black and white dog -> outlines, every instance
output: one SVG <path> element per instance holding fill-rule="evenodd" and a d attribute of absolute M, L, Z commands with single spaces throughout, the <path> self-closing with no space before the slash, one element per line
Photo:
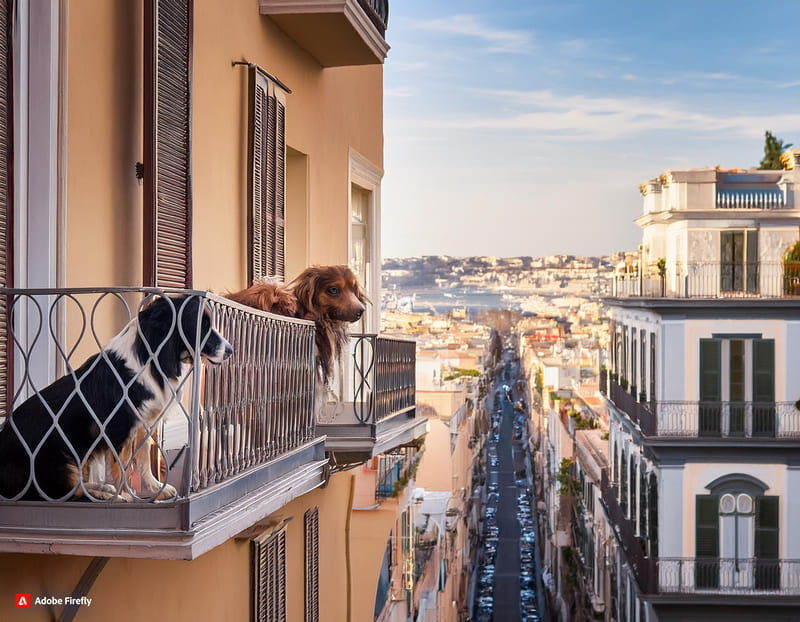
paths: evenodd
<path fill-rule="evenodd" d="M 61 500 L 86 495 L 94 499 L 132 498 L 123 489 L 123 470 L 134 464 L 140 475 L 142 495 L 162 499 L 176 496 L 176 488 L 158 480 L 151 472 L 149 454 L 154 426 L 165 416 L 165 410 L 180 400 L 182 383 L 192 367 L 196 340 L 199 328 L 201 357 L 210 364 L 220 364 L 232 354 L 232 347 L 212 326 L 208 307 L 201 314 L 199 297 L 158 297 L 141 308 L 137 316 L 97 354 L 88 359 L 80 368 L 56 381 L 28 399 L 15 409 L 0 432 L 0 495 L 6 498 L 45 499 Z M 113 484 L 105 480 L 104 457 L 110 457 Z"/>

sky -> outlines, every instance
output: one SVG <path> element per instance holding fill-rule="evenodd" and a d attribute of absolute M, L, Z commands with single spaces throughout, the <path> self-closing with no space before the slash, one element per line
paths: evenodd
<path fill-rule="evenodd" d="M 638 185 L 670 169 L 714 166 L 747 168 L 757 166 L 763 156 L 765 130 L 800 148 L 800 1 L 635 0 L 391 0 L 387 39 L 391 47 L 384 65 L 384 178 L 381 188 L 383 257 L 430 255 L 544 256 L 549 254 L 602 255 L 638 247 L 642 233 L 633 221 L 643 210 Z"/>

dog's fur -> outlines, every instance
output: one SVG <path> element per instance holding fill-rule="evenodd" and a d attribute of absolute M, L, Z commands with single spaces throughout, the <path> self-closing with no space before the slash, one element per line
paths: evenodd
<path fill-rule="evenodd" d="M 142 496 L 167 498 L 176 496 L 175 488 L 158 480 L 151 471 L 149 453 L 155 426 L 169 406 L 180 400 L 181 381 L 191 370 L 195 337 L 200 320 L 202 358 L 212 364 L 219 364 L 232 354 L 232 346 L 212 327 L 210 313 L 205 309 L 200 318 L 200 300 L 195 297 L 158 297 L 142 308 L 136 317 L 101 352 L 88 359 L 80 368 L 56 381 L 28 399 L 15 409 L 0 431 L 0 495 L 7 497 L 64 499 L 86 495 L 94 499 L 131 498 L 123 489 L 123 471 L 132 464 L 139 471 Z M 104 458 L 110 458 L 113 483 L 106 483 Z M 34 476 L 32 483 L 29 455 L 38 448 L 33 464 Z M 50 414 L 59 415 L 57 428 Z M 74 393 L 77 383 L 83 397 Z"/>
<path fill-rule="evenodd" d="M 241 291 L 225 295 L 236 302 L 276 314 L 314 321 L 316 330 L 315 340 L 319 375 L 324 384 L 328 385 L 334 370 L 334 362 L 339 358 L 348 338 L 347 324 L 358 321 L 363 315 L 367 298 L 355 275 L 346 265 L 316 266 L 308 268 L 288 285 L 284 285 L 274 280 L 261 281 Z"/>

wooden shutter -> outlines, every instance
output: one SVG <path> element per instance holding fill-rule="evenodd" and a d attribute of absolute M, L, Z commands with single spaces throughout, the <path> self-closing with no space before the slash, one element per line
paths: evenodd
<path fill-rule="evenodd" d="M 305 512 L 305 622 L 319 622 L 319 512 L 317 507 Z"/>
<path fill-rule="evenodd" d="M 656 474 L 651 472 L 648 489 L 648 498 L 647 502 L 648 508 L 648 527 L 647 535 L 649 547 L 649 556 L 652 558 L 658 558 L 658 486 Z"/>
<path fill-rule="evenodd" d="M 746 291 L 749 293 L 758 293 L 759 289 L 759 282 L 758 269 L 759 265 L 758 254 L 758 230 L 748 230 L 746 233 L 746 264 L 745 268 L 746 278 Z"/>
<path fill-rule="evenodd" d="M 192 287 L 192 263 L 191 224 L 192 220 L 191 171 L 191 97 L 193 0 L 145 0 L 145 17 L 144 142 L 144 252 L 143 281 L 146 286 L 188 288 Z"/>
<path fill-rule="evenodd" d="M 755 497 L 755 534 L 754 549 L 756 560 L 756 589 L 780 589 L 780 568 L 778 563 L 779 553 L 779 497 L 775 496 Z"/>
<path fill-rule="evenodd" d="M 621 452 L 620 467 L 620 505 L 625 515 L 627 516 L 628 506 L 628 462 L 624 447 Z"/>
<path fill-rule="evenodd" d="M 11 20 L 12 0 L 0 1 L 0 287 L 13 287 L 13 170 L 12 65 L 12 48 L 11 39 L 12 33 Z M 0 296 L 0 418 L 9 412 L 12 393 L 9 388 L 13 386 L 12 375 L 12 364 L 13 358 L 8 355 L 12 343 L 8 318 L 8 304 L 10 300 L 5 296 Z"/>
<path fill-rule="evenodd" d="M 249 69 L 249 95 L 248 184 L 249 188 L 248 205 L 248 236 L 249 246 L 248 279 L 251 283 L 260 277 L 285 277 L 285 95 L 289 90 L 259 67 L 251 65 Z"/>
<path fill-rule="evenodd" d="M 253 619 L 257 622 L 286 622 L 286 537 L 285 528 L 256 538 L 252 541 L 253 561 Z"/>
<path fill-rule="evenodd" d="M 719 583 L 719 513 L 719 496 L 696 496 L 696 544 L 695 583 L 697 588 L 717 588 Z"/>
<path fill-rule="evenodd" d="M 656 398 L 656 336 L 654 332 L 650 332 L 650 380 L 649 399 L 651 402 L 655 402 Z"/>
<path fill-rule="evenodd" d="M 752 381 L 753 389 L 753 436 L 774 436 L 776 431 L 774 402 L 775 396 L 775 343 L 773 339 L 753 339 L 753 376 Z"/>
<path fill-rule="evenodd" d="M 699 392 L 700 402 L 698 412 L 698 431 L 700 435 L 721 435 L 721 341 L 717 339 L 700 339 L 700 388 Z"/>

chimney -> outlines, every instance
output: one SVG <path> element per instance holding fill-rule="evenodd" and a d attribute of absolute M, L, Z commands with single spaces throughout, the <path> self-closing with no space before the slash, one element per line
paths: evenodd
<path fill-rule="evenodd" d="M 800 170 L 800 149 L 791 149 L 786 151 L 780 156 L 780 160 L 783 165 L 785 170 Z"/>

